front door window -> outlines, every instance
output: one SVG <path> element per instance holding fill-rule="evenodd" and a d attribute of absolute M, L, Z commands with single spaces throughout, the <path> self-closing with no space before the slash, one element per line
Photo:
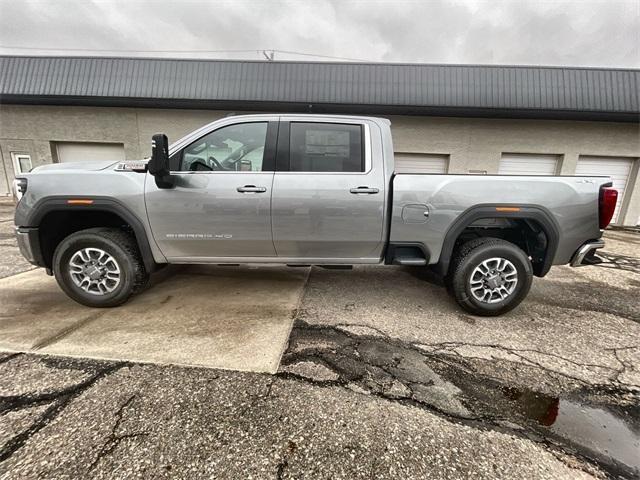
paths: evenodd
<path fill-rule="evenodd" d="M 175 170 L 179 171 L 204 171 L 259 172 L 264 171 L 264 155 L 268 122 L 255 122 L 230 125 L 211 132 L 193 143 L 184 149 L 179 164 Z"/>

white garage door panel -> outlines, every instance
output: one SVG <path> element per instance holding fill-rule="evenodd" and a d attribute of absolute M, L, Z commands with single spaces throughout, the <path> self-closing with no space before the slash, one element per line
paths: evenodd
<path fill-rule="evenodd" d="M 617 223 L 618 215 L 624 198 L 625 190 L 632 167 L 633 159 L 614 157 L 584 157 L 580 156 L 576 169 L 575 175 L 593 176 L 604 175 L 612 178 L 613 187 L 618 191 L 618 199 L 612 222 Z"/>
<path fill-rule="evenodd" d="M 520 154 L 502 154 L 498 173 L 504 175 L 554 175 L 557 173 L 558 155 Z"/>
<path fill-rule="evenodd" d="M 56 144 L 58 160 L 60 162 L 94 161 L 99 160 L 106 160 L 121 161 L 125 160 L 124 145 L 116 143 L 94 143 L 72 142 L 60 142 Z"/>
<path fill-rule="evenodd" d="M 447 168 L 449 156 L 444 154 L 432 154 L 404 153 L 394 153 L 395 165 L 395 169 L 396 173 L 422 173 L 443 174 L 447 172 Z"/>

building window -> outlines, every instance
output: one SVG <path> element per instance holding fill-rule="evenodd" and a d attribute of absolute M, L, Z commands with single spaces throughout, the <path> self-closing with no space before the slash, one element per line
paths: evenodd
<path fill-rule="evenodd" d="M 24 173 L 28 173 L 32 168 L 31 155 L 24 153 L 12 152 L 11 154 L 13 161 L 14 170 L 16 175 L 19 175 Z"/>

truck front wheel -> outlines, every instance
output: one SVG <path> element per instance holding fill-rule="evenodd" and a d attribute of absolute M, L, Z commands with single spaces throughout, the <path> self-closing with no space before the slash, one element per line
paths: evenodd
<path fill-rule="evenodd" d="M 457 252 L 451 266 L 449 281 L 449 287 L 459 305 L 464 309 L 472 314 L 484 316 L 495 316 L 508 312 L 517 306 L 527 295 L 531 286 L 533 277 L 532 266 L 527 254 L 514 244 L 501 239 L 486 237 L 472 240 L 462 245 Z"/>
<path fill-rule="evenodd" d="M 114 307 L 126 302 L 131 295 L 145 284 L 148 278 L 134 238 L 124 231 L 113 228 L 92 228 L 73 233 L 60 242 L 53 255 L 53 271 L 57 282 L 63 291 L 71 298 L 81 304 L 92 307 Z"/>

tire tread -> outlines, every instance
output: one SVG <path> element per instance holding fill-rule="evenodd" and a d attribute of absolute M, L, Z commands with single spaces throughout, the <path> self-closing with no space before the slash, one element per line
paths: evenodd
<path fill-rule="evenodd" d="M 530 287 L 532 276 L 532 269 L 531 264 L 526 254 L 516 245 L 503 239 L 492 237 L 481 237 L 469 241 L 460 246 L 455 255 L 452 261 L 447 281 L 449 290 L 455 298 L 458 304 L 467 311 L 473 314 L 484 316 L 496 316 L 509 311 L 516 307 L 526 295 Z M 466 294 L 466 278 L 464 278 L 464 272 L 471 256 L 476 254 L 479 248 L 499 248 L 502 247 L 519 252 L 527 261 L 523 261 L 527 276 L 525 279 L 520 279 L 524 286 L 524 291 L 516 292 L 516 298 L 499 309 L 492 309 L 477 306 Z"/>
<path fill-rule="evenodd" d="M 85 305 L 95 307 L 113 307 L 126 302 L 131 295 L 137 293 L 145 287 L 149 278 L 136 241 L 132 234 L 122 229 L 109 227 L 95 227 L 75 232 L 65 238 L 58 244 L 53 257 L 53 268 L 56 279 L 61 288 L 73 299 Z M 123 250 L 133 272 L 132 281 L 128 291 L 117 297 L 106 301 L 95 300 L 91 301 L 76 294 L 71 286 L 65 284 L 65 276 L 56 270 L 60 263 L 61 258 L 70 244 L 77 240 L 86 239 L 92 235 L 115 244 Z"/>

